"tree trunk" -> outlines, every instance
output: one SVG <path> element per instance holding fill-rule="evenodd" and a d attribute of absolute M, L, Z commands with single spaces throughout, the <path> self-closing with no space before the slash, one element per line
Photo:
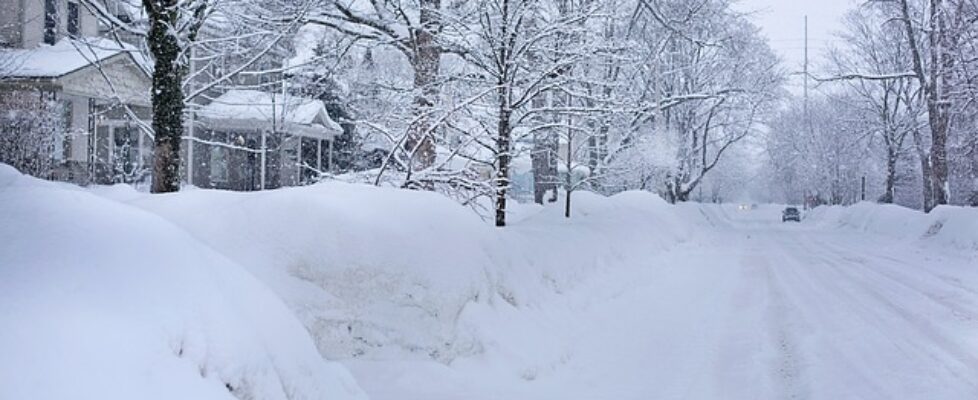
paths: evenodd
<path fill-rule="evenodd" d="M 920 132 L 915 129 L 912 133 L 915 147 L 921 167 L 922 190 L 923 204 L 923 209 L 926 210 L 933 208 L 933 201 L 931 179 L 932 175 L 930 165 L 930 161 L 929 156 L 923 146 L 922 139 Z"/>
<path fill-rule="evenodd" d="M 509 92 L 508 88 L 504 83 L 500 83 L 499 94 L 499 118 L 498 122 L 496 143 L 497 151 L 497 160 L 495 225 L 503 228 L 506 224 L 506 217 L 507 193 L 509 185 L 509 167 L 511 156 L 510 145 L 510 124 L 511 112 L 509 102 Z"/>
<path fill-rule="evenodd" d="M 566 192 L 565 205 L 565 218 L 570 218 L 571 214 L 571 196 L 573 191 L 569 190 Z"/>
<path fill-rule="evenodd" d="M 557 184 L 558 179 L 557 168 L 558 159 L 557 156 L 557 135 L 553 132 L 548 130 L 534 134 L 534 146 L 531 156 L 533 172 L 534 201 L 538 204 L 543 204 L 545 200 L 549 202 L 556 202 Z M 548 199 L 547 193 L 551 193 Z"/>
<path fill-rule="evenodd" d="M 533 149 L 531 153 L 531 157 L 533 180 L 534 202 L 542 205 L 546 201 L 551 203 L 556 201 L 559 181 L 558 170 L 559 135 L 554 128 L 542 128 L 534 131 L 533 136 Z M 538 95 L 532 101 L 533 107 L 538 110 L 555 106 L 554 102 L 560 97 L 553 93 L 549 95 Z M 559 118 L 548 112 L 540 116 L 537 122 L 542 125 L 549 123 L 556 123 Z M 531 58 L 531 62 L 543 62 L 545 61 Z M 550 196 L 546 197 L 549 192 Z"/>
<path fill-rule="evenodd" d="M 931 129 L 932 143 L 930 155 L 930 162 L 932 177 L 931 181 L 932 189 L 932 206 L 926 209 L 928 212 L 935 207 L 939 205 L 947 204 L 949 196 L 948 177 L 947 143 L 948 127 L 948 108 L 950 107 L 949 100 L 937 100 L 927 108 L 934 109 L 930 123 Z"/>
<path fill-rule="evenodd" d="M 676 202 L 685 202 L 689 201 L 691 190 L 683 190 L 681 183 L 677 182 L 677 186 L 676 190 L 675 199 Z"/>
<path fill-rule="evenodd" d="M 568 128 L 567 135 L 567 151 L 565 163 L 566 168 L 565 189 L 565 218 L 570 218 L 571 214 L 571 197 L 574 190 L 573 173 L 573 130 L 570 128 L 571 124 L 571 117 L 567 116 L 567 123 Z"/>
<path fill-rule="evenodd" d="M 929 17 L 926 32 L 928 42 L 929 70 L 925 72 L 921 47 L 918 43 L 909 10 L 908 0 L 900 1 L 902 16 L 912 57 L 914 72 L 924 90 L 927 104 L 928 120 L 932 138 L 930 157 L 930 183 L 929 190 L 933 201 L 925 202 L 925 211 L 929 211 L 938 205 L 947 204 L 949 195 L 948 190 L 947 139 L 949 126 L 950 96 L 950 75 L 954 63 L 947 23 L 947 16 L 944 10 L 944 0 L 930 0 Z"/>
<path fill-rule="evenodd" d="M 405 149 L 411 157 L 409 161 L 410 170 L 427 168 L 434 164 L 436 156 L 435 144 L 432 130 L 430 114 L 433 108 L 439 93 L 437 82 L 440 72 L 440 61 L 441 51 L 440 46 L 436 41 L 435 33 L 439 28 L 440 0 L 420 0 L 419 27 L 413 31 L 415 53 L 412 62 L 414 70 L 414 87 L 417 92 L 413 102 L 413 113 L 416 118 L 415 122 L 408 129 L 408 137 L 405 143 Z"/>
<path fill-rule="evenodd" d="M 894 202 L 894 190 L 897 171 L 896 172 L 897 158 L 898 156 L 895 149 L 890 145 L 888 144 L 887 151 L 886 174 L 884 195 L 879 198 L 879 203 L 890 204 Z"/>
<path fill-rule="evenodd" d="M 180 165 L 180 143 L 183 133 L 183 122 L 184 100 L 182 90 L 184 70 L 179 61 L 181 50 L 179 40 L 170 32 L 171 24 L 166 19 L 166 13 L 150 12 L 150 29 L 147 42 L 155 60 L 151 95 L 153 115 L 153 126 L 155 138 L 153 177 L 151 191 L 155 193 L 178 192 L 180 185 L 179 169 Z"/>
<path fill-rule="evenodd" d="M 952 89 L 952 70 L 954 66 L 954 59 L 951 53 L 952 47 L 948 24 L 949 17 L 944 9 L 944 0 L 931 0 L 932 23 L 930 32 L 932 60 L 931 101 L 929 101 L 930 124 L 932 137 L 931 159 L 934 206 L 948 204 L 949 196 L 949 172 L 947 154 L 947 141 L 950 124 L 950 114 L 951 104 L 950 93 Z"/>

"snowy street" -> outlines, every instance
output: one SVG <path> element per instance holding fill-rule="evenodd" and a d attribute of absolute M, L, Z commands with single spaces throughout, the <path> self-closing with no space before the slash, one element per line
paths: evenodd
<path fill-rule="evenodd" d="M 468 375 L 408 366 L 390 375 L 376 373 L 389 367 L 375 363 L 352 364 L 355 375 L 373 399 L 413 398 L 446 399 L 464 398 L 711 399 L 969 399 L 978 395 L 978 273 L 975 253 L 943 254 L 918 248 L 900 248 L 887 238 L 780 222 L 777 210 L 766 208 L 767 212 L 741 213 L 731 211 L 729 225 L 715 227 L 711 235 L 650 259 L 651 268 L 617 267 L 607 281 L 578 291 L 582 296 L 605 293 L 601 301 L 579 299 L 574 304 L 592 303 L 572 310 L 575 321 L 553 332 L 552 340 L 570 337 L 566 353 L 550 375 L 521 386 L 495 381 L 483 371 L 474 370 Z M 476 382 L 455 392 L 445 388 L 464 382 Z"/>

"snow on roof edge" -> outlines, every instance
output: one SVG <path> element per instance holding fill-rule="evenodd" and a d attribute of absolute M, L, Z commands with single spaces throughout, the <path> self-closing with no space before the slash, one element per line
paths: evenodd
<path fill-rule="evenodd" d="M 127 54 L 136 66 L 145 74 L 149 76 L 152 69 L 152 62 L 136 48 L 130 45 L 103 38 L 65 38 L 52 45 L 43 44 L 31 49 L 16 49 L 0 50 L 0 53 L 13 60 L 12 65 L 4 71 L 0 71 L 0 75 L 12 78 L 59 78 L 94 64 L 106 61 L 123 54 Z"/>

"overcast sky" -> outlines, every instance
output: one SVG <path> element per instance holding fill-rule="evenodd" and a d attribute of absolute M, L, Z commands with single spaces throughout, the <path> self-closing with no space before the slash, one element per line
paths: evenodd
<path fill-rule="evenodd" d="M 801 71 L 804 57 L 804 17 L 808 15 L 809 33 L 809 58 L 812 63 L 818 63 L 818 58 L 831 43 L 833 39 L 833 33 L 841 29 L 841 19 L 845 12 L 855 6 L 859 0 L 741 0 L 737 7 L 743 11 L 757 12 L 752 18 L 762 29 L 764 34 L 769 38 L 771 45 L 782 57 L 790 71 Z M 792 79 L 793 84 L 800 87 L 800 80 Z"/>

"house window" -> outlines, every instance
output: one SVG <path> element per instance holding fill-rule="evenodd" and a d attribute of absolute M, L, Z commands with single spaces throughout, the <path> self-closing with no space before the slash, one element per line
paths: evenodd
<path fill-rule="evenodd" d="M 74 2 L 69 2 L 67 5 L 67 11 L 68 15 L 67 28 L 68 34 L 72 36 L 78 36 L 80 33 L 81 23 L 80 19 L 79 10 L 79 4 Z"/>
<path fill-rule="evenodd" d="M 45 43 L 53 45 L 56 41 L 57 37 L 57 24 L 58 20 L 57 5 L 57 0 L 45 0 L 44 19 L 44 35 L 43 39 Z"/>

